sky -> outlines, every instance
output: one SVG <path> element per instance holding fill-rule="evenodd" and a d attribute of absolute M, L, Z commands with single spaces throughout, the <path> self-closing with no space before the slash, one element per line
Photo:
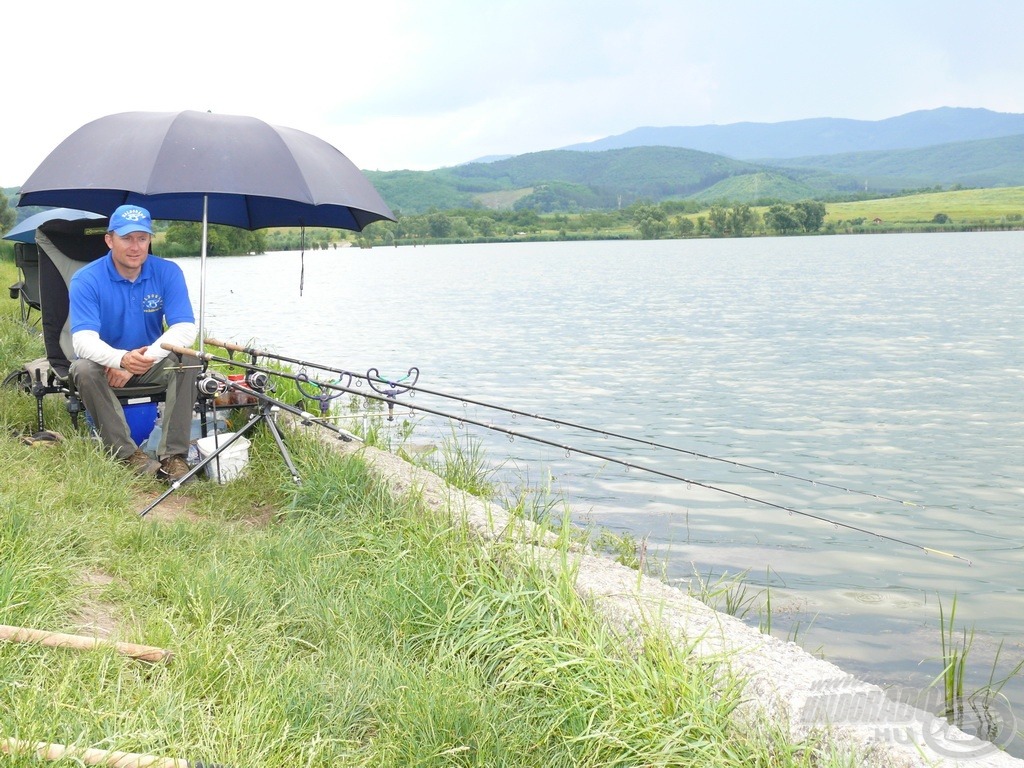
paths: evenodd
<path fill-rule="evenodd" d="M 378 0 L 357 4 L 348 0 L 146 0 L 130 3 L 107 0 L 30 2 L 21 0 L 0 9 L 5 98 L 0 133 L 0 187 L 19 186 L 54 147 L 84 123 L 118 112 L 202 110 L 247 116 L 311 133 L 331 143 L 363 170 L 436 169 L 491 155 L 516 155 L 594 140 L 644 126 L 681 126 L 834 117 L 875 120 L 942 106 L 979 107 L 1024 114 L 1024 45 L 1020 44 L 1024 5 L 1016 0 L 774 0 Z"/>

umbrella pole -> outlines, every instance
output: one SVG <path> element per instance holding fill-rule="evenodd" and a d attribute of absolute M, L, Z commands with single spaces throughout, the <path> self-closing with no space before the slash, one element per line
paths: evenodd
<path fill-rule="evenodd" d="M 199 315 L 199 351 L 203 352 L 205 333 L 205 302 L 206 268 L 208 233 L 208 195 L 203 195 L 203 208 L 201 250 L 200 302 Z"/>

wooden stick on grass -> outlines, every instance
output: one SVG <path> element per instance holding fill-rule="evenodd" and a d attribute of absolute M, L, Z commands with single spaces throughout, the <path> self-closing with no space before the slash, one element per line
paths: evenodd
<path fill-rule="evenodd" d="M 172 658 L 172 652 L 159 648 L 131 643 L 111 642 L 99 638 L 45 631 L 6 625 L 0 625 L 0 641 L 35 643 L 50 647 L 63 647 L 81 650 L 90 650 L 100 647 L 112 647 L 119 653 L 141 661 L 154 662 L 166 662 Z"/>
<path fill-rule="evenodd" d="M 34 753 L 36 758 L 48 760 L 58 760 L 66 757 L 76 759 L 87 765 L 103 765 L 115 768 L 224 768 L 213 764 L 188 761 L 184 759 L 162 757 L 151 755 L 93 748 L 82 748 L 52 743 L 40 742 L 33 743 L 12 738 L 0 739 L 0 753 L 9 754 L 21 754 Z"/>

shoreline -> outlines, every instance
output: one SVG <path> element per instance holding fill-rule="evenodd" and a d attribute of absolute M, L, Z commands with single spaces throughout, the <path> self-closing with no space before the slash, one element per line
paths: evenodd
<path fill-rule="evenodd" d="M 794 744 L 814 733 L 823 734 L 823 746 L 856 759 L 858 765 L 881 768 L 934 768 L 957 765 L 978 768 L 1024 768 L 1024 761 L 1007 754 L 996 744 L 979 740 L 925 710 L 888 697 L 882 687 L 859 680 L 832 663 L 813 656 L 794 643 L 782 641 L 715 610 L 677 588 L 588 551 L 574 550 L 569 563 L 539 535 L 536 524 L 511 517 L 504 508 L 452 487 L 435 474 L 379 449 L 335 441 L 332 435 L 322 434 L 322 439 L 341 453 L 360 453 L 394 494 L 420 493 L 425 504 L 460 520 L 485 541 L 507 540 L 513 534 L 521 541 L 517 546 L 526 556 L 551 569 L 571 568 L 576 575 L 575 590 L 614 630 L 640 641 L 649 634 L 665 635 L 679 648 L 724 674 L 733 674 L 745 683 L 745 706 L 737 708 L 736 716 L 746 723 L 755 715 L 785 725 Z M 1013 713 L 1006 712 L 1010 733 L 995 735 L 1013 739 Z"/>

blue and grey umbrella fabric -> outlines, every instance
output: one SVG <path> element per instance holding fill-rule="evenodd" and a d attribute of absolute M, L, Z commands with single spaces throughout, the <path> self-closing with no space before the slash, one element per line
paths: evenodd
<path fill-rule="evenodd" d="M 17 224 L 1 237 L 2 239 L 25 243 L 35 243 L 35 230 L 43 223 L 53 220 L 64 220 L 73 221 L 85 218 L 94 219 L 106 219 L 106 214 L 92 212 L 69 208 L 53 208 L 32 215 Z"/>
<path fill-rule="evenodd" d="M 395 217 L 364 174 L 339 150 L 317 137 L 295 129 L 274 126 L 256 118 L 195 111 L 176 112 L 126 112 L 103 117 L 82 126 L 55 148 L 22 185 L 19 205 L 51 205 L 106 212 L 127 203 L 145 206 L 156 220 L 207 221 L 251 230 L 279 226 L 321 226 L 361 231 L 369 222 Z"/>
<path fill-rule="evenodd" d="M 304 131 L 272 125 L 252 117 L 185 111 L 181 112 L 126 112 L 103 117 L 81 126 L 53 150 L 22 185 L 18 206 L 47 205 L 110 212 L 124 203 L 147 207 L 154 219 L 203 222 L 199 314 L 200 350 L 203 345 L 207 249 L 206 224 L 215 223 L 252 230 L 276 226 L 329 227 L 359 231 L 372 222 L 395 217 L 365 175 L 340 150 Z"/>

